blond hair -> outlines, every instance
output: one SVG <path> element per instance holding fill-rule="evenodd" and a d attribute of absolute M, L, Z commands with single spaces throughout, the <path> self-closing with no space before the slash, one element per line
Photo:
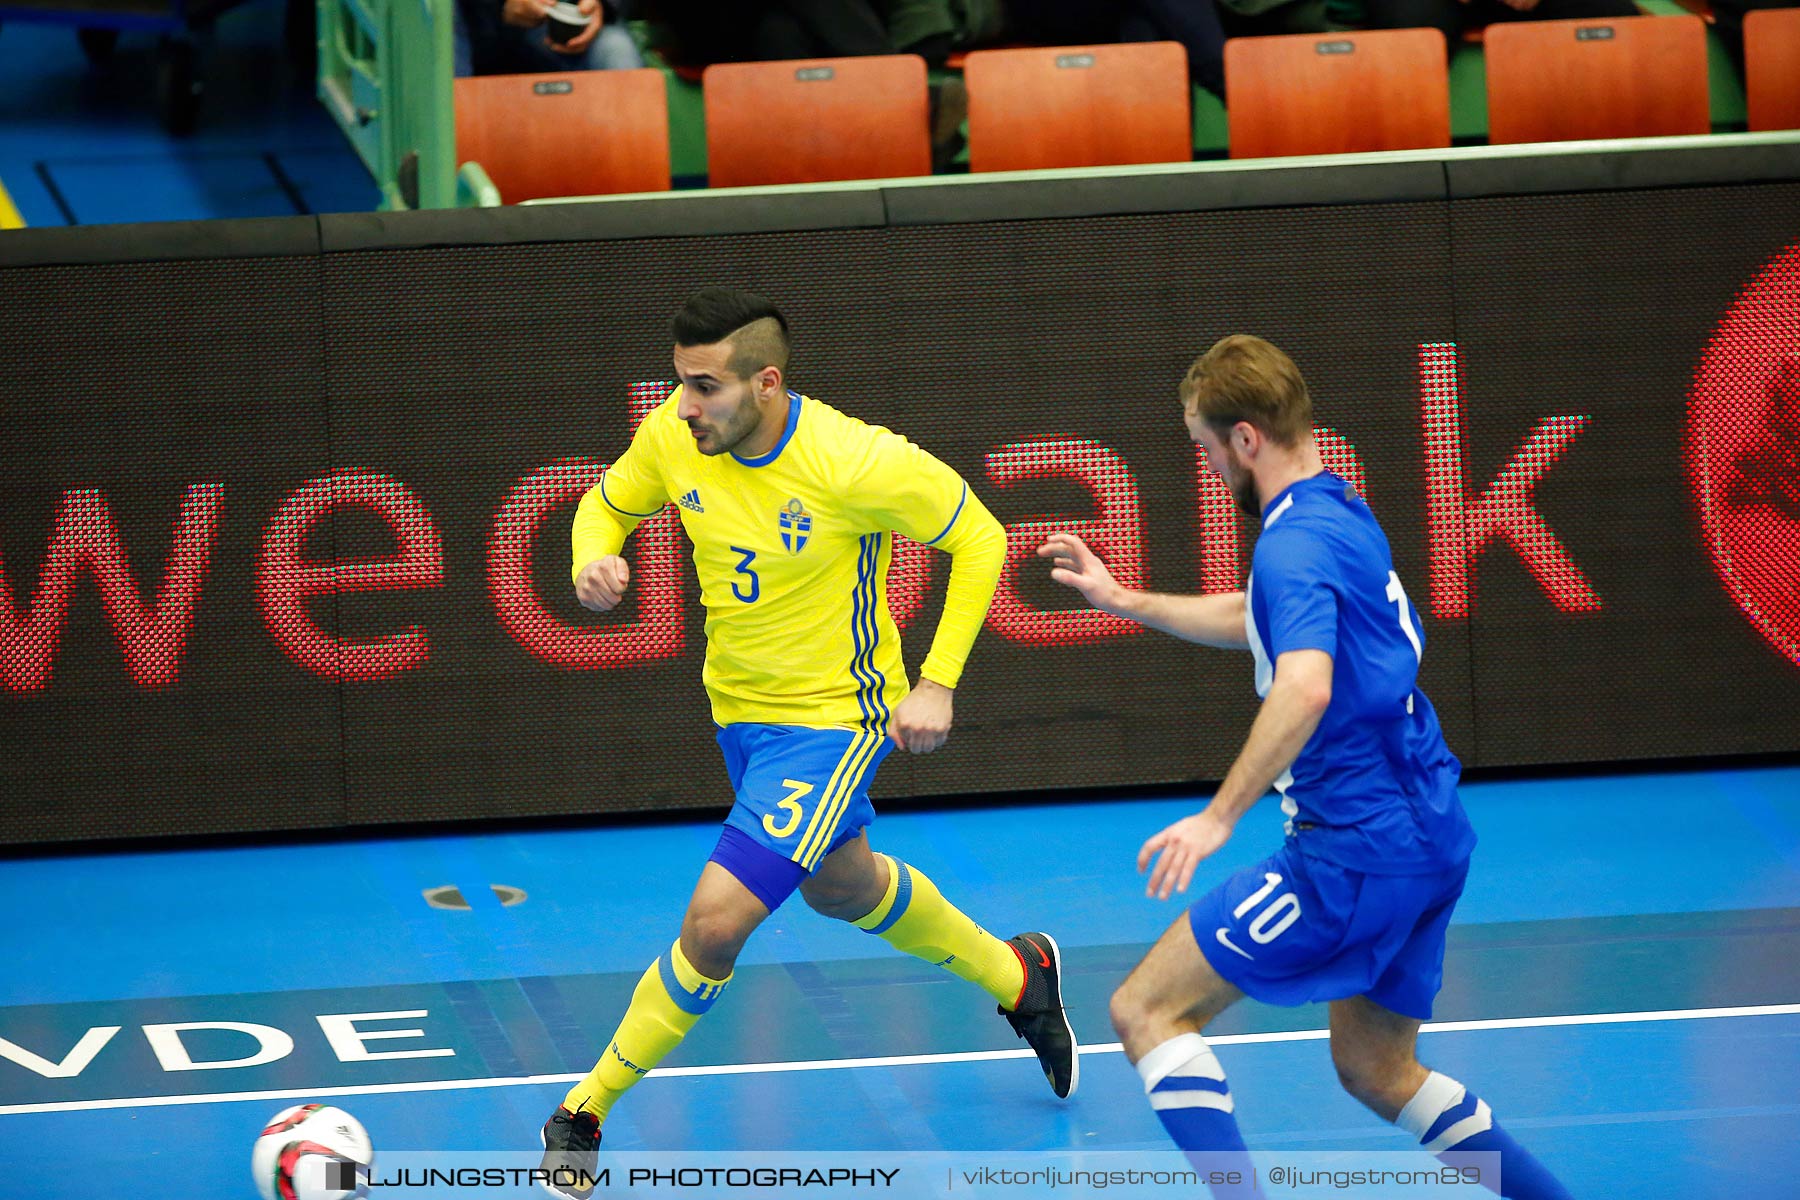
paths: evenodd
<path fill-rule="evenodd" d="M 1310 435 L 1313 421 L 1311 399 L 1300 371 L 1289 356 L 1268 341 L 1252 335 L 1233 334 L 1219 340 L 1193 363 L 1180 385 L 1180 395 L 1185 408 L 1196 413 L 1217 432 L 1223 433 L 1239 422 L 1247 422 L 1280 446 L 1293 447 Z"/>

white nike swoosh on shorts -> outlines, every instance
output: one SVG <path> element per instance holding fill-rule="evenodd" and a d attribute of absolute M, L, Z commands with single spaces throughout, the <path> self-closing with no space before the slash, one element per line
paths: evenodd
<path fill-rule="evenodd" d="M 1231 941 L 1225 928 L 1221 927 L 1216 930 L 1216 939 L 1222 945 L 1243 957 L 1253 960 L 1253 956 L 1244 951 Z"/>

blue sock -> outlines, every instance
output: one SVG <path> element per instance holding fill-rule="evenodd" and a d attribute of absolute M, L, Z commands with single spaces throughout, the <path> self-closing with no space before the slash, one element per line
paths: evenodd
<path fill-rule="evenodd" d="M 1571 1194 L 1542 1165 L 1494 1120 L 1489 1106 L 1454 1079 L 1433 1071 L 1397 1117 L 1394 1123 L 1416 1137 L 1427 1152 L 1440 1156 L 1481 1152 L 1498 1153 L 1500 1161 L 1500 1176 L 1498 1192 L 1509 1200 L 1572 1200 Z"/>
<path fill-rule="evenodd" d="M 1177 1146 L 1186 1152 L 1202 1176 L 1212 1172 L 1236 1172 L 1243 1181 L 1241 1185 L 1215 1185 L 1212 1189 L 1214 1197 L 1251 1200 L 1262 1195 L 1254 1186 L 1250 1160 L 1234 1115 L 1234 1102 L 1217 1056 L 1199 1033 L 1183 1033 L 1151 1049 L 1136 1065 L 1152 1107 Z"/>

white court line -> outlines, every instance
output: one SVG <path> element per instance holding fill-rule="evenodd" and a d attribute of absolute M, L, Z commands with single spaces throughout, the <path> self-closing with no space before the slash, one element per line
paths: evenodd
<path fill-rule="evenodd" d="M 248 1101 L 259 1101 L 571 1083 L 586 1077 L 582 1072 L 521 1077 L 449 1080 L 205 1094 L 138 1097 L 30 1104 L 0 1105 L 0 1116 L 21 1114 Z M 1509 1018 L 1423 1024 L 1420 1032 L 1432 1033 L 1790 1015 L 1800 1014 L 1800 1003 L 1757 1006 Z M 1030 1049 L 1004 1050 L 806 1061 L 658 1068 L 649 1074 L 663 1078 L 775 1073 L 976 1062 L 1033 1057 Z M 1330 1036 L 1326 1029 L 1210 1036 L 1207 1041 L 1213 1046 L 1323 1040 Z M 1122 1053 L 1120 1042 L 1083 1045 L 1082 1054 Z"/>

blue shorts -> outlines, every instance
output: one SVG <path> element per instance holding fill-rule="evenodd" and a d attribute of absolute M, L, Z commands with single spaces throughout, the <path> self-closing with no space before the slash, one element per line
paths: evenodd
<path fill-rule="evenodd" d="M 717 736 L 736 798 L 711 860 L 726 868 L 774 912 L 830 852 L 854 838 L 875 818 L 867 788 L 878 766 L 893 745 L 884 732 L 747 723 L 722 726 Z"/>
<path fill-rule="evenodd" d="M 1360 872 L 1302 854 L 1290 842 L 1266 860 L 1237 872 L 1189 908 L 1190 926 L 1204 957 L 1220 976 L 1252 998 L 1275 1005 L 1291 1006 L 1363 995 L 1390 1010 L 1422 1021 L 1430 1018 L 1441 980 L 1447 926 L 1470 869 L 1468 858 L 1430 875 L 1380 875 Z"/>

